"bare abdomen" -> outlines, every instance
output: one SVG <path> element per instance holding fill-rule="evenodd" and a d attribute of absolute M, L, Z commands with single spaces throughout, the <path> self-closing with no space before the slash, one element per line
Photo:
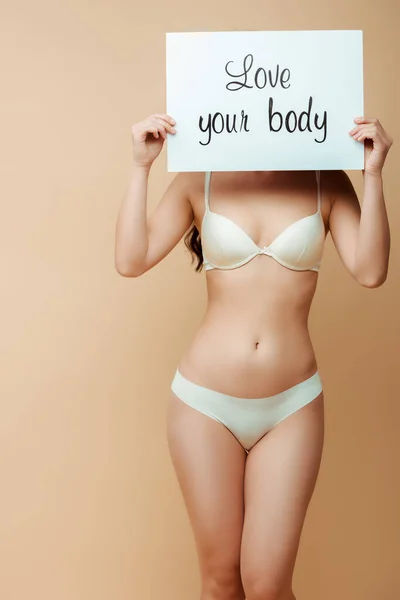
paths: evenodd
<path fill-rule="evenodd" d="M 226 310 L 209 310 L 177 367 L 185 377 L 201 385 L 233 396 L 253 398 L 270 396 L 290 387 L 312 375 L 318 369 L 307 325 L 307 318 L 298 311 L 269 312 L 264 310 L 249 312 L 235 310 L 232 315 Z"/>

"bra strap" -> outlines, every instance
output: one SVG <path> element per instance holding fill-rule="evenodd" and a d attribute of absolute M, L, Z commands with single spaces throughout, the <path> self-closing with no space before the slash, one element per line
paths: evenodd
<path fill-rule="evenodd" d="M 209 171 L 205 173 L 205 206 L 207 212 L 209 209 L 209 199 L 210 187 L 211 171 L 210 173 Z"/>
<path fill-rule="evenodd" d="M 318 212 L 321 208 L 321 200 L 320 181 L 320 170 L 317 170 L 316 173 L 317 184 L 318 194 Z"/>

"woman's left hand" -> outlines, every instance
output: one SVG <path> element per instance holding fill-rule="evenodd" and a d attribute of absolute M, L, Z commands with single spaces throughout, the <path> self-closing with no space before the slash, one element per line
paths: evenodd
<path fill-rule="evenodd" d="M 393 140 L 385 131 L 377 118 L 356 117 L 354 120 L 357 125 L 349 133 L 354 139 L 360 142 L 364 142 L 364 152 L 365 162 L 364 173 L 381 174 L 382 168 L 388 152 L 393 142 Z"/>

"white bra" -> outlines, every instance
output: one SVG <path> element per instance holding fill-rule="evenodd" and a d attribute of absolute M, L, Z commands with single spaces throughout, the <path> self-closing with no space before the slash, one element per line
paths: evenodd
<path fill-rule="evenodd" d="M 247 263 L 259 254 L 266 254 L 287 268 L 295 270 L 307 270 L 318 271 L 322 259 L 325 237 L 325 228 L 321 212 L 320 177 L 320 171 L 316 171 L 318 194 L 318 208 L 316 213 L 304 217 L 291 224 L 280 233 L 269 246 L 259 247 L 242 228 L 229 218 L 211 211 L 209 207 L 209 199 L 211 172 L 205 172 L 205 211 L 201 226 L 201 240 L 205 270 L 216 269 L 234 269 Z"/>

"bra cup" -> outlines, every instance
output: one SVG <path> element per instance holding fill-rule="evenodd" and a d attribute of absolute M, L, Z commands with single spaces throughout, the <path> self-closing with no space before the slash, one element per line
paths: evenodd
<path fill-rule="evenodd" d="M 202 246 L 203 254 L 207 261 L 218 266 L 224 267 L 239 263 L 258 252 L 258 248 L 241 228 L 232 222 L 217 215 L 212 215 L 208 214 L 203 222 L 201 235 L 202 239 Z"/>
<path fill-rule="evenodd" d="M 307 268 L 314 265 L 320 260 L 322 255 L 325 236 L 324 227 L 319 212 L 306 220 L 295 222 L 280 234 L 269 247 L 269 250 L 281 260 L 296 267 Z"/>

